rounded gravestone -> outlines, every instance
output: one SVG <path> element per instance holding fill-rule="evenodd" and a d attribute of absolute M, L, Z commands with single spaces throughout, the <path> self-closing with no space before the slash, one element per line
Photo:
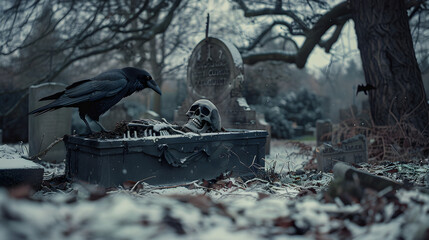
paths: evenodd
<path fill-rule="evenodd" d="M 194 49 L 189 59 L 187 71 L 187 80 L 188 94 L 194 99 L 199 99 L 204 98 L 212 100 L 214 103 L 218 103 L 230 98 L 230 92 L 238 86 L 239 82 L 243 80 L 243 65 L 241 56 L 237 49 L 232 44 L 217 38 L 210 38 L 202 40 Z"/>

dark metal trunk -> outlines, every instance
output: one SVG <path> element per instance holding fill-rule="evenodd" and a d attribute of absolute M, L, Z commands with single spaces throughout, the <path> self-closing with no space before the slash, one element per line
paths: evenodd
<path fill-rule="evenodd" d="M 367 84 L 373 85 L 377 89 L 369 91 L 369 98 L 372 116 L 376 125 L 393 125 L 401 120 L 412 125 L 427 136 L 429 132 L 428 126 L 429 122 L 429 109 L 420 71 L 416 59 L 404 0 L 352 0 L 350 1 L 363 67 Z"/>
<path fill-rule="evenodd" d="M 213 179 L 228 171 L 232 171 L 232 176 L 239 176 L 243 178 L 252 178 L 263 174 L 265 163 L 265 143 L 268 132 L 260 130 L 231 130 L 227 132 L 194 134 L 196 133 L 187 133 L 183 135 L 153 136 L 133 138 L 111 139 L 92 139 L 66 135 L 64 140 L 67 150 L 66 174 L 68 178 L 79 180 L 108 187 L 116 187 L 126 181 L 139 181 L 144 179 L 148 184 L 176 184 L 188 182 L 200 179 Z"/>

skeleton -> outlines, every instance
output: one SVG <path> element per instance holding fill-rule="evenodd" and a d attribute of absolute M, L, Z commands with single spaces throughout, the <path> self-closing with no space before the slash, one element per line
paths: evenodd
<path fill-rule="evenodd" d="M 183 126 L 196 133 L 218 132 L 221 131 L 221 118 L 218 110 L 214 104 L 210 101 L 206 99 L 200 99 L 193 103 L 189 110 L 188 110 L 186 114 L 190 120 Z"/>
<path fill-rule="evenodd" d="M 128 124 L 128 128 L 133 129 L 127 131 L 127 134 L 124 133 L 124 138 L 129 138 L 133 136 L 133 130 L 135 138 L 140 137 L 161 136 L 165 136 L 177 134 L 184 134 L 184 132 L 180 131 L 180 127 L 178 125 L 174 125 L 169 123 L 163 118 L 163 122 L 152 119 L 148 119 L 134 120 Z"/>
<path fill-rule="evenodd" d="M 214 104 L 208 100 L 204 99 L 201 99 L 192 104 L 192 105 L 186 114 L 189 120 L 183 127 L 195 133 L 217 132 L 221 131 L 221 119 L 218 110 Z M 157 136 L 165 136 L 179 134 L 185 134 L 180 126 L 171 124 L 164 119 L 160 121 L 152 119 L 143 119 L 139 120 L 133 120 L 127 124 L 128 130 L 123 137 L 126 138 L 133 138 Z"/>

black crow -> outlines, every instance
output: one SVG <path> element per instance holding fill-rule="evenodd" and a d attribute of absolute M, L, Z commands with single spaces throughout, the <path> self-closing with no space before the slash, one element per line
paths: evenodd
<path fill-rule="evenodd" d="M 79 115 L 86 125 L 88 133 L 93 133 L 85 117 L 86 116 L 97 123 L 103 131 L 108 132 L 99 122 L 99 117 L 117 103 L 123 98 L 128 96 L 137 91 L 141 91 L 145 88 L 150 88 L 161 95 L 161 90 L 148 72 L 137 68 L 129 67 L 121 69 L 114 69 L 100 74 L 90 79 L 79 81 L 67 86 L 65 90 L 40 99 L 39 101 L 48 100 L 55 100 L 53 102 L 32 111 L 28 114 L 41 114 L 64 107 L 77 107 L 79 110 Z"/>

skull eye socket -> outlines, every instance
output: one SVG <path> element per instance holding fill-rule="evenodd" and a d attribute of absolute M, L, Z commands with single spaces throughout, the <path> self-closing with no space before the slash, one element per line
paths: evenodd
<path fill-rule="evenodd" d="M 201 109 L 201 113 L 206 116 L 208 116 L 210 114 L 210 110 L 207 108 L 203 106 Z"/>
<path fill-rule="evenodd" d="M 191 111 L 195 111 L 198 107 L 198 105 L 195 105 L 191 106 L 192 107 L 188 110 Z"/>

